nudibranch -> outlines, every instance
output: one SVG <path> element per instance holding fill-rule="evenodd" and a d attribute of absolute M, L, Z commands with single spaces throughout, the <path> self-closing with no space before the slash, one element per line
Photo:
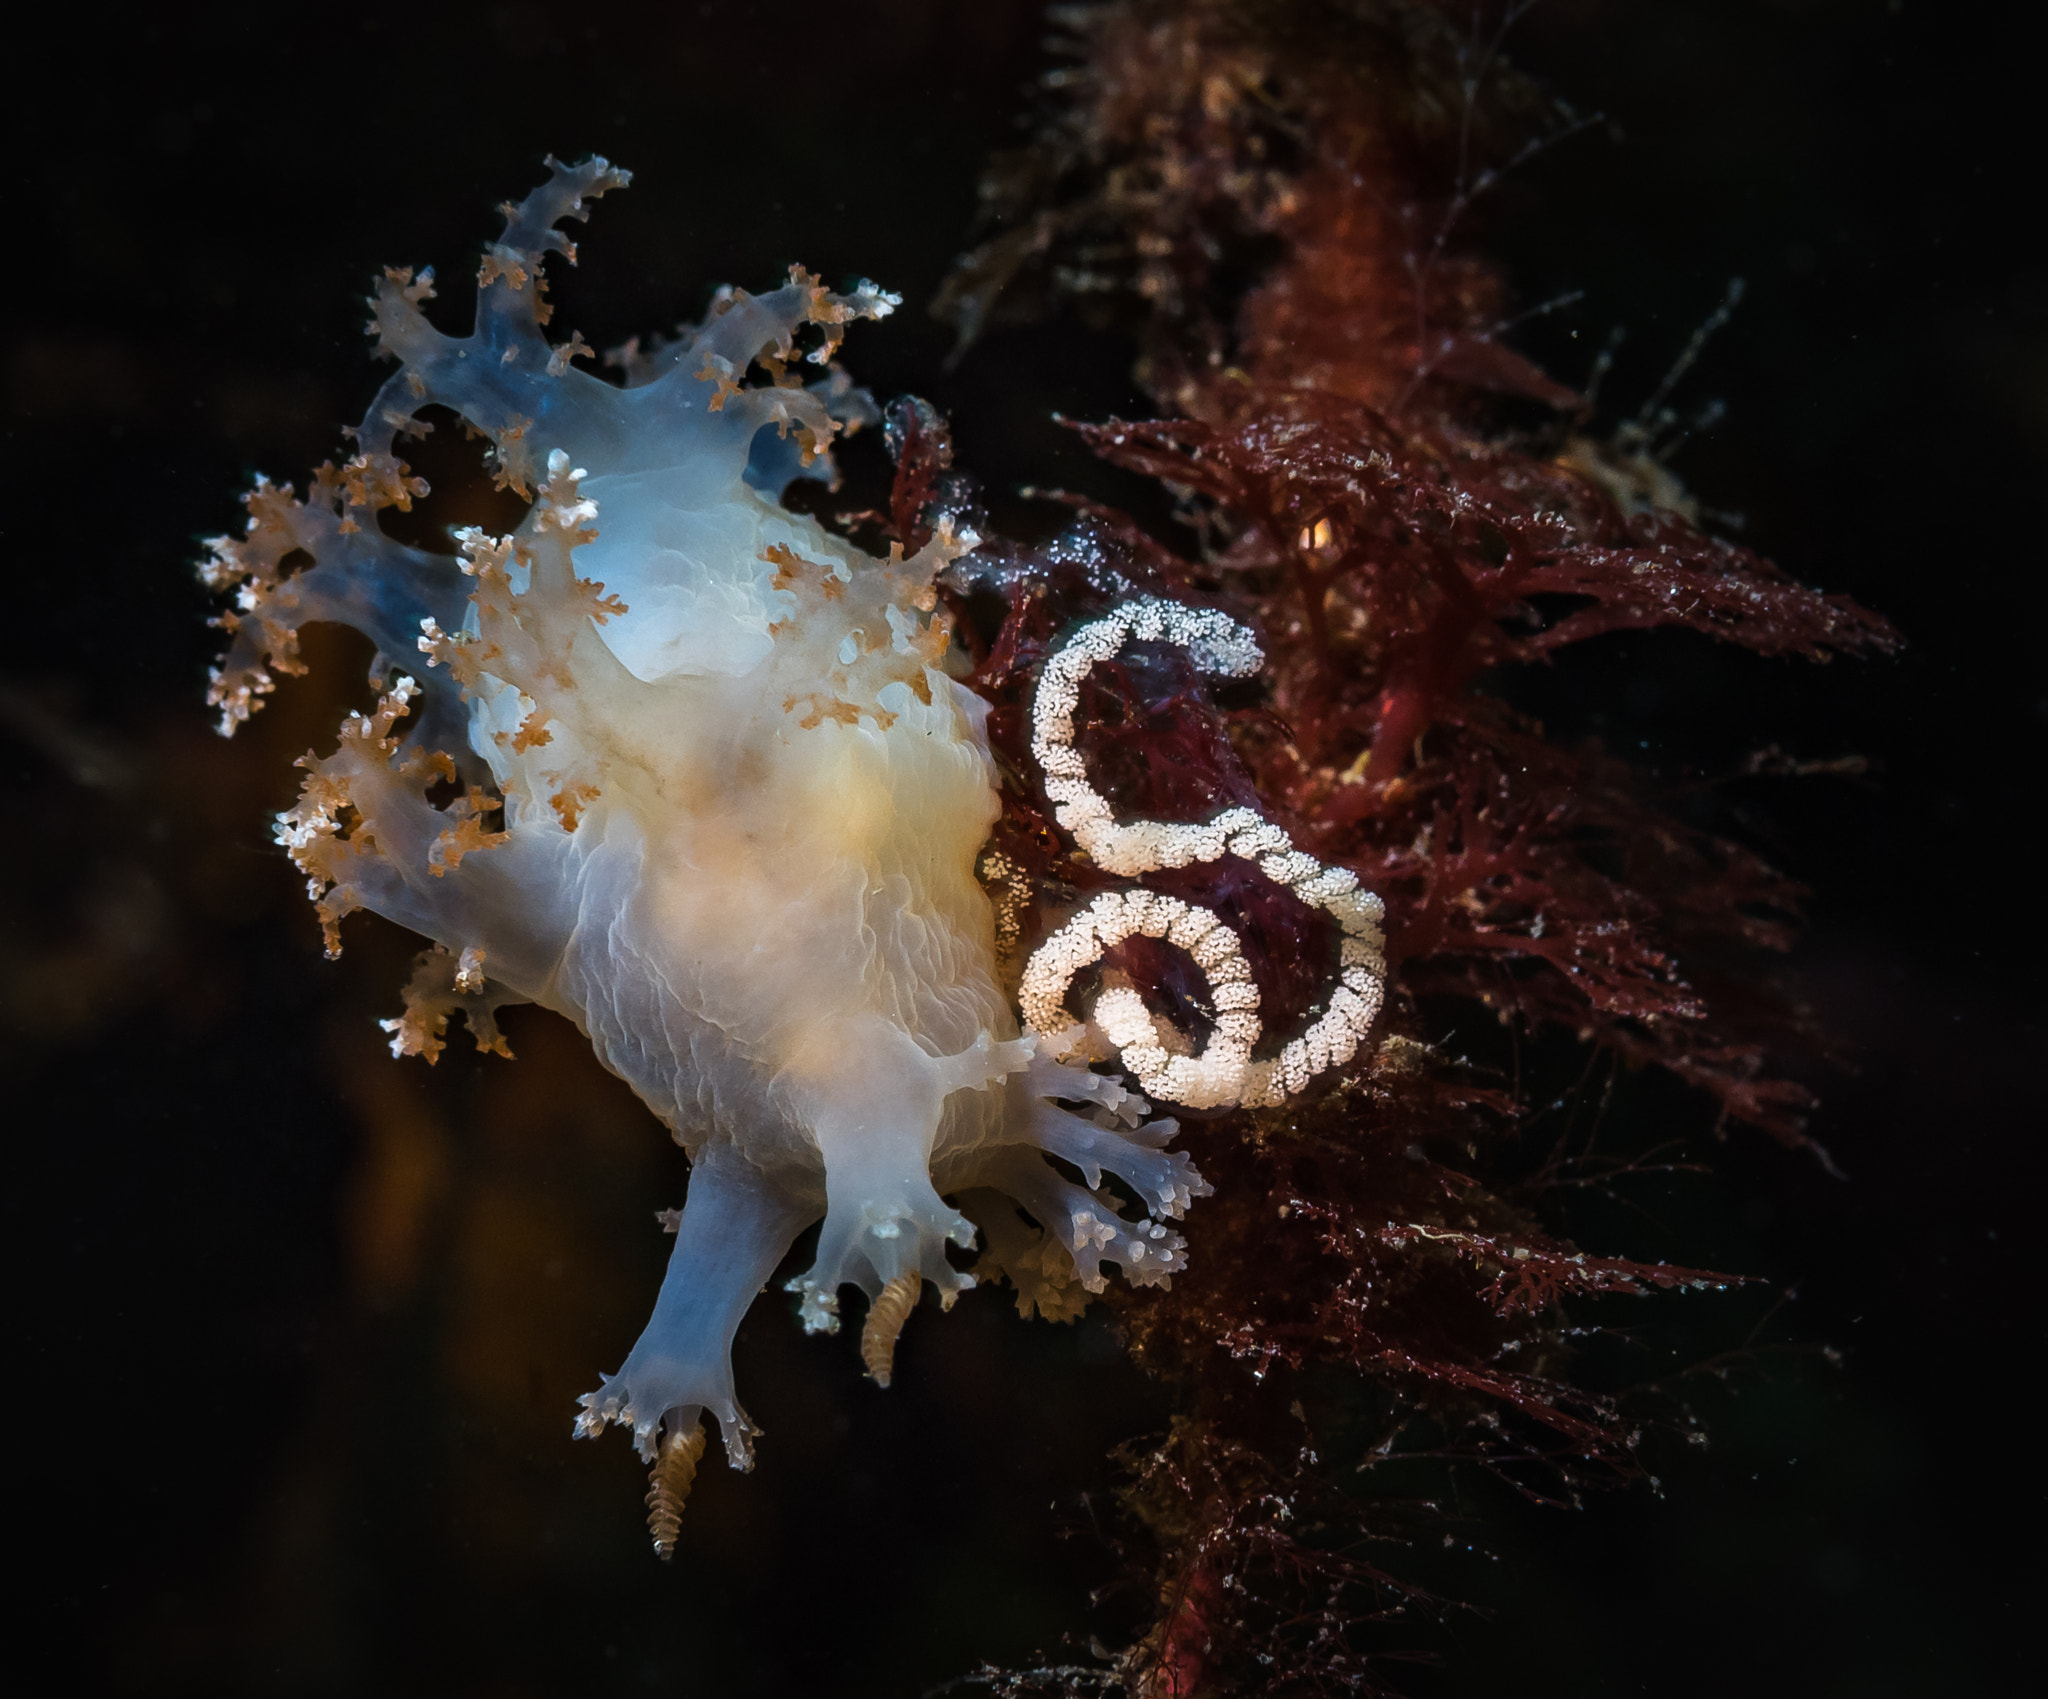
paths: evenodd
<path fill-rule="evenodd" d="M 1147 1102 L 1101 1065 L 1117 1058 L 1151 1096 L 1202 1108 L 1279 1101 L 1352 1054 L 1372 1023 L 1382 975 L 1377 901 L 1246 808 L 1204 824 L 1120 823 L 1090 784 L 1072 723 L 1079 679 L 1128 642 L 1177 643 L 1207 670 L 1238 675 L 1259 664 L 1253 635 L 1220 612 L 1147 597 L 1075 631 L 1043 670 L 1032 744 L 1061 823 L 1127 889 L 1099 894 L 1035 948 L 1012 996 L 976 861 L 1000 807 L 983 701 L 964 685 L 934 579 L 978 540 L 942 520 L 923 549 L 879 560 L 780 502 L 793 477 L 830 477 L 833 439 L 875 415 L 832 361 L 849 322 L 886 315 L 896 300 L 869 283 L 835 294 L 798 268 L 770 294 L 722 290 L 704 323 L 650 350 L 625 349 L 619 384 L 575 368 L 584 341 L 549 343 L 544 259 L 576 253 L 558 226 L 628 176 L 595 159 L 551 171 L 484 251 L 471 333 L 446 335 L 423 316 L 434 274 L 388 270 L 372 297 L 378 351 L 397 361 L 340 464 L 321 467 L 304 496 L 258 479 L 243 536 L 214 540 L 202 576 L 234 597 L 211 697 L 229 734 L 299 661 L 299 628 L 335 620 L 374 641 L 375 708 L 347 716 L 332 754 L 305 756 L 303 790 L 276 833 L 307 878 L 332 955 L 346 915 L 370 909 L 429 939 L 390 1031 L 393 1053 L 435 1058 L 458 1011 L 481 1047 L 508 1054 L 494 1012 L 525 1001 L 569 1017 L 689 1153 L 691 1178 L 652 1318 L 620 1369 L 580 1401 L 579 1435 L 620 1423 L 655 1469 L 649 1503 L 657 1550 L 669 1548 L 711 1413 L 734 1467 L 750 1468 L 753 1427 L 735 1396 L 729 1349 L 740 1319 L 801 1232 L 822 1221 L 814 1262 L 792 1285 L 806 1329 L 834 1331 L 845 1285 L 867 1295 L 862 1358 L 886 1385 L 897 1334 L 928 1282 L 945 1306 L 978 1279 L 1008 1278 L 1024 1314 L 1075 1315 L 1113 1263 L 1134 1284 L 1165 1283 L 1185 1262 L 1175 1220 L 1208 1187 Z M 1313 1029 L 1257 1062 L 1258 992 L 1227 917 L 1135 884 L 1145 870 L 1240 855 L 1342 926 L 1342 977 Z M 533 504 L 510 535 L 460 531 L 455 556 L 401 544 L 377 519 L 425 493 L 396 450 L 430 406 L 450 409 L 485 439 L 495 481 Z M 1108 978 L 1085 1024 L 1063 1002 L 1078 971 L 1135 932 L 1187 949 L 1212 984 L 1215 1026 L 1201 1052 Z M 947 1255 L 981 1245 L 971 1272 Z"/>

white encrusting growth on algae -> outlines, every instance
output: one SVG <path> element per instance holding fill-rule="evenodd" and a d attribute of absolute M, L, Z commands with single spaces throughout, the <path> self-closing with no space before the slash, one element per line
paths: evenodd
<path fill-rule="evenodd" d="M 1133 641 L 1165 642 L 1184 648 L 1203 672 L 1244 677 L 1263 662 L 1253 635 L 1226 614 L 1153 597 L 1141 597 L 1080 628 L 1044 664 L 1034 701 L 1032 749 L 1058 820 L 1094 862 L 1113 874 L 1132 876 L 1236 855 L 1254 863 L 1265 877 L 1336 919 L 1343 931 L 1337 977 L 1320 1017 L 1269 1061 L 1252 1058 L 1261 1033 L 1260 998 L 1236 931 L 1216 912 L 1144 888 L 1102 894 L 1039 945 L 1025 967 L 1019 992 L 1025 1020 L 1057 1048 L 1076 1028 L 1063 1003 L 1075 975 L 1134 934 L 1164 939 L 1188 952 L 1207 978 L 1216 1020 L 1199 1056 L 1148 1011 L 1135 989 L 1114 985 L 1097 996 L 1090 1020 L 1146 1092 L 1192 1108 L 1273 1105 L 1302 1092 L 1315 1077 L 1352 1059 L 1379 1011 L 1385 972 L 1381 899 L 1360 889 L 1355 876 L 1294 849 L 1288 834 L 1249 808 L 1230 808 L 1206 823 L 1118 822 L 1107 800 L 1090 784 L 1072 723 L 1083 679 Z"/>

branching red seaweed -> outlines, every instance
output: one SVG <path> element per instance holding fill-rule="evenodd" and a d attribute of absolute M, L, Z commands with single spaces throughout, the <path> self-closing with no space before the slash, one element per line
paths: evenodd
<path fill-rule="evenodd" d="M 1383 1691 L 1390 1619 L 1422 1595 L 1361 1553 L 1417 1513 L 1350 1484 L 1408 1447 L 1465 1458 L 1538 1497 L 1569 1499 L 1581 1482 L 1636 1478 L 1639 1420 L 1624 1400 L 1575 1383 L 1569 1328 L 1603 1297 L 1731 1285 L 1726 1274 L 1588 1254 L 1541 1224 L 1553 1162 L 1516 1182 L 1516 1138 L 1536 1117 L 1524 1090 L 1426 1044 L 1425 1006 L 1476 1001 L 1515 1035 L 1559 1034 L 1629 1067 L 1653 1064 L 1711 1096 L 1722 1116 L 1801 1146 L 1807 1089 L 1774 1070 L 1797 1028 L 1763 963 L 1792 942 L 1801 890 L 1754 853 L 1660 808 L 1643 777 L 1592 743 L 1566 748 L 1514 702 L 1516 676 L 1609 634 L 1680 629 L 1781 658 L 1884 653 L 1898 644 L 1884 620 L 1703 529 L 1683 487 L 1631 437 L 1596 440 L 1579 398 L 1508 347 L 1500 277 L 1460 247 L 1473 208 L 1504 168 L 1578 122 L 1503 65 L 1499 45 L 1433 6 L 1325 0 L 1280 7 L 1132 3 L 1060 13 L 1079 38 L 1032 148 L 1000 164 L 985 191 L 994 235 L 964 262 L 941 303 L 966 336 L 1061 300 L 1128 324 L 1161 419 L 1076 427 L 1101 457 L 1172 490 L 1202 547 L 1186 558 L 1092 503 L 1049 545 L 988 544 L 954 570 L 952 592 L 1006 784 L 996 850 L 1020 933 L 1111 881 L 1062 835 L 1029 756 L 1029 694 L 1047 653 L 1080 623 L 1139 594 L 1221 607 L 1259 632 L 1267 664 L 1253 685 L 1218 690 L 1170 646 L 1136 643 L 1089 675 L 1075 719 L 1096 782 L 1133 815 L 1190 822 L 1251 805 L 1386 900 L 1390 999 L 1374 1051 L 1299 1105 L 1200 1117 L 1186 1138 L 1217 1195 L 1201 1204 L 1197 1253 L 1171 1287 L 1116 1300 L 1137 1360 L 1176 1386 L 1183 1410 L 1163 1443 L 1127 1455 L 1128 1556 L 1148 1581 L 1154 1620 L 1110 1666 L 983 1674 L 997 1690 L 1172 1695 Z M 1274 1021 L 1300 1018 L 1335 949 L 1324 919 L 1229 857 L 1145 881 L 1231 915 Z M 900 465 L 891 522 L 908 546 L 965 494 L 936 416 L 919 404 L 891 421 Z M 1185 1030 L 1214 1018 L 1180 951 L 1131 938 L 1104 960 Z"/>

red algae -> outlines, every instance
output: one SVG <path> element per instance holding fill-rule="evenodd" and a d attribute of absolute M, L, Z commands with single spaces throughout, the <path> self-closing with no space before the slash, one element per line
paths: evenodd
<path fill-rule="evenodd" d="M 1432 1455 L 1464 1458 L 1537 1497 L 1568 1500 L 1583 1483 L 1640 1479 L 1640 1419 L 1623 1400 L 1576 1383 L 1568 1332 L 1590 1298 L 1734 1285 L 1710 1271 L 1593 1254 L 1544 1226 L 1542 1181 L 1517 1180 L 1516 1137 L 1536 1115 L 1525 1094 L 1428 1044 L 1424 1004 L 1477 1003 L 1515 1035 L 1552 1035 L 1627 1066 L 1654 1065 L 1709 1096 L 1722 1118 L 1805 1148 L 1806 1088 L 1775 1070 L 1798 1036 L 1768 961 L 1792 942 L 1802 891 L 1750 850 L 1668 813 L 1638 773 L 1594 744 L 1565 745 L 1514 703 L 1514 676 L 1612 633 L 1687 630 L 1761 654 L 1819 660 L 1897 648 L 1884 620 L 1705 530 L 1682 486 L 1634 442 L 1593 437 L 1586 404 L 1504 343 L 1504 281 L 1460 245 L 1468 213 L 1503 168 L 1577 123 L 1438 8 L 1336 1 L 1272 9 L 1210 1 L 1063 11 L 1078 36 L 1031 147 L 999 163 L 984 191 L 997 233 L 964 261 L 940 303 L 966 337 L 1059 303 L 1131 328 L 1160 418 L 1076 426 L 1099 456 L 1166 487 L 1201 546 L 1182 554 L 1091 502 L 1052 544 L 986 543 L 945 579 L 1005 784 L 986 875 L 1015 938 L 1122 880 L 1087 858 L 1059 823 L 1031 754 L 1033 681 L 1074 628 L 1138 597 L 1219 609 L 1255 631 L 1266 660 L 1254 679 L 1221 687 L 1170 645 L 1133 644 L 1089 675 L 1073 720 L 1093 778 L 1121 813 L 1183 822 L 1250 807 L 1386 901 L 1387 1000 L 1371 1051 L 1285 1106 L 1195 1113 L 1186 1140 L 1212 1186 L 1196 1255 L 1171 1286 L 1111 1298 L 1137 1361 L 1177 1390 L 1172 1432 L 1126 1452 L 1122 1549 L 1152 1608 L 1127 1648 L 1091 1666 L 981 1672 L 995 1691 L 1176 1695 L 1385 1691 L 1391 1614 L 1429 1600 L 1366 1544 L 1408 1538 L 1430 1515 L 1346 1484 L 1428 1429 Z M 1146 887 L 1230 915 L 1273 1023 L 1296 1027 L 1331 976 L 1333 928 L 1285 890 L 1232 858 L 1144 876 Z M 931 409 L 899 403 L 890 431 L 899 466 L 889 522 L 907 548 L 972 499 Z M 1135 937 L 1109 951 L 1075 1004 L 1115 977 L 1196 1038 L 1215 1015 L 1182 949 Z"/>

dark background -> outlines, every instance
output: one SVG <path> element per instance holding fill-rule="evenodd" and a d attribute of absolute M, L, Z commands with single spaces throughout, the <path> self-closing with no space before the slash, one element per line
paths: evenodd
<path fill-rule="evenodd" d="M 508 1020 L 520 1061 L 390 1062 L 372 1017 L 394 1012 L 410 943 L 364 920 L 333 967 L 266 821 L 295 791 L 289 758 L 327 737 L 362 657 L 336 642 L 232 745 L 213 738 L 198 698 L 214 644 L 187 563 L 256 470 L 302 480 L 372 391 L 359 299 L 377 265 L 436 263 L 454 316 L 493 204 L 537 181 L 539 156 L 605 151 L 638 179 L 599 210 L 555 321 L 601 347 L 699 313 L 715 283 L 771 284 L 790 260 L 903 290 L 906 310 L 852 338 L 850 364 L 881 395 L 914 388 L 954 413 L 961 454 L 1020 525 L 1019 482 L 1064 483 L 1144 506 L 1144 493 L 1090 463 L 1048 417 L 1137 410 L 1125 344 L 1066 323 L 1000 336 L 945 372 L 946 334 L 919 311 L 968 233 L 982 160 L 1011 137 L 1044 31 L 1032 5 L 905 4 L 304 9 L 53 12 L 12 48 L 5 562 L 13 599 L 0 643 L 0 760 L 9 790 L 0 981 L 9 1116 L 10 1536 L 34 1578 L 16 1588 L 10 1686 L 92 1692 L 916 1694 L 975 1665 L 1118 1626 L 1085 1597 L 1110 1567 L 1092 1536 L 1111 1441 L 1161 1424 L 1168 1402 L 1121 1361 L 1106 1325 L 1024 1326 L 991 1293 L 913 1323 L 887 1395 L 859 1381 L 852 1340 L 808 1341 L 768 1302 L 741 1334 L 740 1383 L 768 1434 L 752 1478 L 706 1473 L 672 1567 L 646 1556 L 639 1471 L 620 1442 L 570 1443 L 571 1401 L 631 1343 L 664 1255 L 648 1213 L 681 1197 L 682 1158 L 558 1020 Z M 1797 574 L 1885 611 L 1913 644 L 1894 664 L 1781 667 L 1677 642 L 1620 643 L 1540 687 L 1546 710 L 1683 780 L 1773 741 L 1803 757 L 1870 756 L 1868 777 L 1745 781 L 1727 793 L 1745 832 L 1816 890 L 1798 977 L 1857 1070 L 1813 1073 L 1827 1100 L 1815 1126 L 1846 1179 L 1743 1133 L 1605 1228 L 1604 1247 L 1754 1271 L 1794 1299 L 1665 1299 L 1622 1315 L 1675 1364 L 1735 1353 L 1693 1389 L 1711 1447 L 1649 1446 L 1663 1486 L 1541 1512 L 1463 1484 L 1454 1550 L 1431 1571 L 1485 1608 L 1388 1639 L 1445 1655 L 1414 1684 L 1440 1693 L 1906 1695 L 2018 1691 L 2021 1630 L 2039 1618 L 2041 1494 L 2026 1383 L 2042 1330 L 2028 1281 L 2043 1194 L 2038 840 L 2024 823 L 2047 721 L 2039 496 L 2048 440 L 2048 270 L 2038 244 L 2037 68 L 1997 7 L 1874 0 L 1553 0 L 1519 25 L 1510 54 L 1608 124 L 1537 161 L 1495 207 L 1486 237 L 1530 301 L 1585 291 L 1524 338 L 1568 382 L 1622 323 L 1610 414 L 1634 407 L 1736 274 L 1749 296 L 1679 396 L 1729 409 L 1678 461 L 1693 489 Z"/>

